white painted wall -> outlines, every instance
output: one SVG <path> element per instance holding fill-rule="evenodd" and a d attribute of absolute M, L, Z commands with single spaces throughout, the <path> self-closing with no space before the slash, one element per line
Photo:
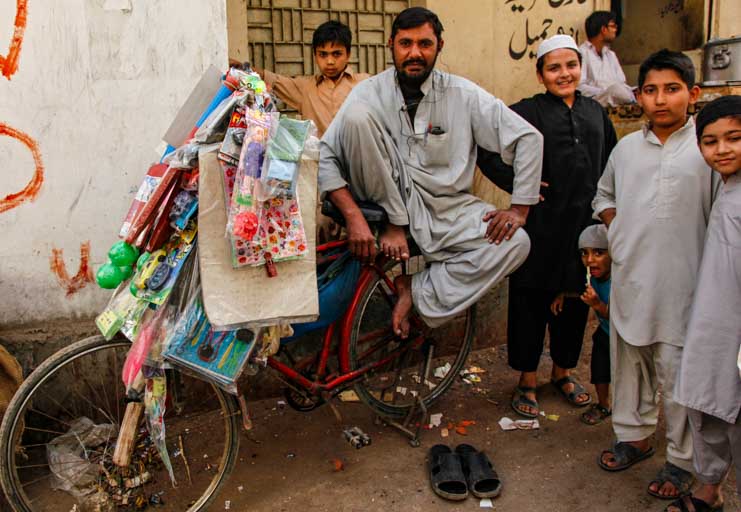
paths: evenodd
<path fill-rule="evenodd" d="M 139 183 L 149 164 L 157 158 L 155 148 L 185 98 L 209 64 L 224 70 L 227 60 L 225 0 L 28 0 L 28 19 L 16 73 L 9 80 L 0 75 L 0 123 L 25 133 L 37 141 L 45 169 L 45 179 L 36 200 L 0 213 L 0 327 L 50 320 L 93 317 L 105 304 L 110 293 L 99 289 L 92 282 L 70 296 L 49 268 L 53 248 L 62 249 L 67 270 L 71 277 L 78 272 L 81 243 L 90 240 L 93 269 L 103 263 Z M 0 135 L 0 206 L 3 198 L 24 188 L 33 174 L 33 159 L 24 145 L 9 137 Z M 17 0 L 0 0 L 0 57 L 7 53 L 16 14 Z"/>

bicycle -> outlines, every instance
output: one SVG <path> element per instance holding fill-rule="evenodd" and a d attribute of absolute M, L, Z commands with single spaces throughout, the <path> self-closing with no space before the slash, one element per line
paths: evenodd
<path fill-rule="evenodd" d="M 168 370 L 168 401 L 165 419 L 167 444 L 174 475 L 179 484 L 177 492 L 161 494 L 152 488 L 169 488 L 166 469 L 154 450 L 146 428 L 139 428 L 131 465 L 118 471 L 110 462 L 125 405 L 121 371 L 130 342 L 122 337 L 107 341 L 100 335 L 78 341 L 51 356 L 29 375 L 10 402 L 0 429 L 0 484 L 14 511 L 72 510 L 77 500 L 69 494 L 46 492 L 56 477 L 48 457 L 49 450 L 57 450 L 69 440 L 69 431 L 77 426 L 76 420 L 85 415 L 94 424 L 109 423 L 115 425 L 105 440 L 86 446 L 87 438 L 76 433 L 77 452 L 55 461 L 55 471 L 85 468 L 81 478 L 86 478 L 121 507 L 127 492 L 126 502 L 146 500 L 157 502 L 163 510 L 206 511 L 234 468 L 239 446 L 239 430 L 248 423 L 243 396 L 239 399 L 181 369 Z M 412 331 L 407 339 L 396 338 L 388 324 L 395 301 L 393 278 L 400 273 L 413 273 L 425 264 L 416 249 L 408 262 L 387 261 L 383 257 L 362 266 L 351 302 L 341 317 L 326 328 L 320 349 L 296 361 L 288 345 L 264 361 L 286 384 L 287 403 L 300 411 L 310 411 L 351 388 L 360 400 L 387 423 L 404 431 L 417 446 L 419 429 L 426 420 L 427 408 L 451 387 L 465 362 L 473 342 L 475 311 L 473 307 L 440 328 L 428 329 L 418 317 L 411 317 Z M 342 240 L 316 248 L 320 255 L 346 247 Z M 415 413 L 419 414 L 416 434 L 411 429 Z"/>

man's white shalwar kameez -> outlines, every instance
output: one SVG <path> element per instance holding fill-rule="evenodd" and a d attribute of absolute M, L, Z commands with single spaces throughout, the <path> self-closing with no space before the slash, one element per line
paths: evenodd
<path fill-rule="evenodd" d="M 319 169 L 319 187 L 322 194 L 348 186 L 355 199 L 375 202 L 385 209 L 392 224 L 407 227 L 429 266 L 412 277 L 412 292 L 415 308 L 430 326 L 439 325 L 471 306 L 489 289 L 522 264 L 529 251 L 529 239 L 523 230 L 517 230 L 511 240 L 494 245 L 485 238 L 487 223 L 483 222 L 484 215 L 495 208 L 472 194 L 477 144 L 499 154 L 516 168 L 512 204 L 534 204 L 538 202 L 542 160 L 542 136 L 529 124 L 489 93 L 465 79 L 435 70 L 420 87 L 424 96 L 418 105 L 412 126 L 394 68 L 391 68 L 362 82 L 353 89 L 322 139 Z"/>

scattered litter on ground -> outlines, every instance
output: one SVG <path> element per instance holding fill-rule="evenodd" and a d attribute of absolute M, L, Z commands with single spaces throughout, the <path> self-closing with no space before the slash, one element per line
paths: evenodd
<path fill-rule="evenodd" d="M 340 401 L 345 402 L 359 402 L 359 398 L 355 392 L 355 391 L 351 390 L 347 390 L 342 392 L 339 394 Z"/>
<path fill-rule="evenodd" d="M 443 413 L 438 413 L 430 415 L 430 426 L 433 427 L 438 427 L 441 425 L 441 421 L 443 416 Z"/>
<path fill-rule="evenodd" d="M 472 374 L 477 374 L 486 373 L 486 370 L 477 366 L 472 366 L 467 369 L 466 370 L 467 373 Z"/>
<path fill-rule="evenodd" d="M 397 392 L 398 393 L 402 395 L 406 395 L 407 391 L 407 387 L 397 386 L 396 390 Z"/>
<path fill-rule="evenodd" d="M 240 485 L 237 488 L 238 492 L 243 492 L 244 488 L 244 486 Z"/>
<path fill-rule="evenodd" d="M 441 431 L 441 437 L 446 438 L 449 436 L 449 430 L 446 428 L 442 428 Z"/>
<path fill-rule="evenodd" d="M 480 500 L 480 505 L 479 503 L 480 508 L 494 508 L 493 504 L 491 499 L 487 498 L 485 498 Z"/>
<path fill-rule="evenodd" d="M 559 421 L 560 417 L 559 415 L 555 414 L 548 414 L 543 411 L 540 411 L 540 415 L 551 421 Z"/>
<path fill-rule="evenodd" d="M 425 380 L 425 384 L 429 387 L 430 390 L 434 389 L 436 386 L 436 384 L 428 380 Z"/>
<path fill-rule="evenodd" d="M 441 379 L 445 378 L 445 377 L 451 369 L 452 368 L 450 364 L 451 363 L 447 363 L 443 366 L 435 368 L 434 375 L 435 377 Z"/>
<path fill-rule="evenodd" d="M 332 458 L 329 462 L 333 465 L 333 471 L 336 472 L 343 471 L 344 469 L 344 464 L 342 460 L 337 458 L 333 459 Z"/>
<path fill-rule="evenodd" d="M 539 423 L 537 419 L 527 420 L 513 420 L 507 417 L 502 417 L 499 422 L 500 427 L 505 431 L 518 430 L 532 430 L 539 429 Z"/>
<path fill-rule="evenodd" d="M 499 404 L 499 401 L 494 400 L 489 398 L 487 398 L 486 401 L 496 406 L 500 405 Z"/>
<path fill-rule="evenodd" d="M 231 502 L 230 500 L 226 500 L 224 505 L 224 509 L 226 510 L 230 510 L 231 506 Z"/>
<path fill-rule="evenodd" d="M 286 454 L 286 458 L 291 459 L 295 458 L 297 454 L 290 452 Z"/>

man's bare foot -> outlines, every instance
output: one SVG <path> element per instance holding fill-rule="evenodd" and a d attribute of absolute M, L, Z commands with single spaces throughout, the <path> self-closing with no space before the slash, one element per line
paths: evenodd
<path fill-rule="evenodd" d="M 388 258 L 400 261 L 409 259 L 409 250 L 404 226 L 399 226 L 388 223 L 385 227 L 382 234 L 379 237 L 379 243 L 381 250 Z"/>
<path fill-rule="evenodd" d="M 398 298 L 397 302 L 392 313 L 392 328 L 394 333 L 405 340 L 409 335 L 410 327 L 409 317 L 413 304 L 412 299 L 411 280 L 411 276 L 407 275 L 403 275 L 395 278 L 394 283 Z"/>

